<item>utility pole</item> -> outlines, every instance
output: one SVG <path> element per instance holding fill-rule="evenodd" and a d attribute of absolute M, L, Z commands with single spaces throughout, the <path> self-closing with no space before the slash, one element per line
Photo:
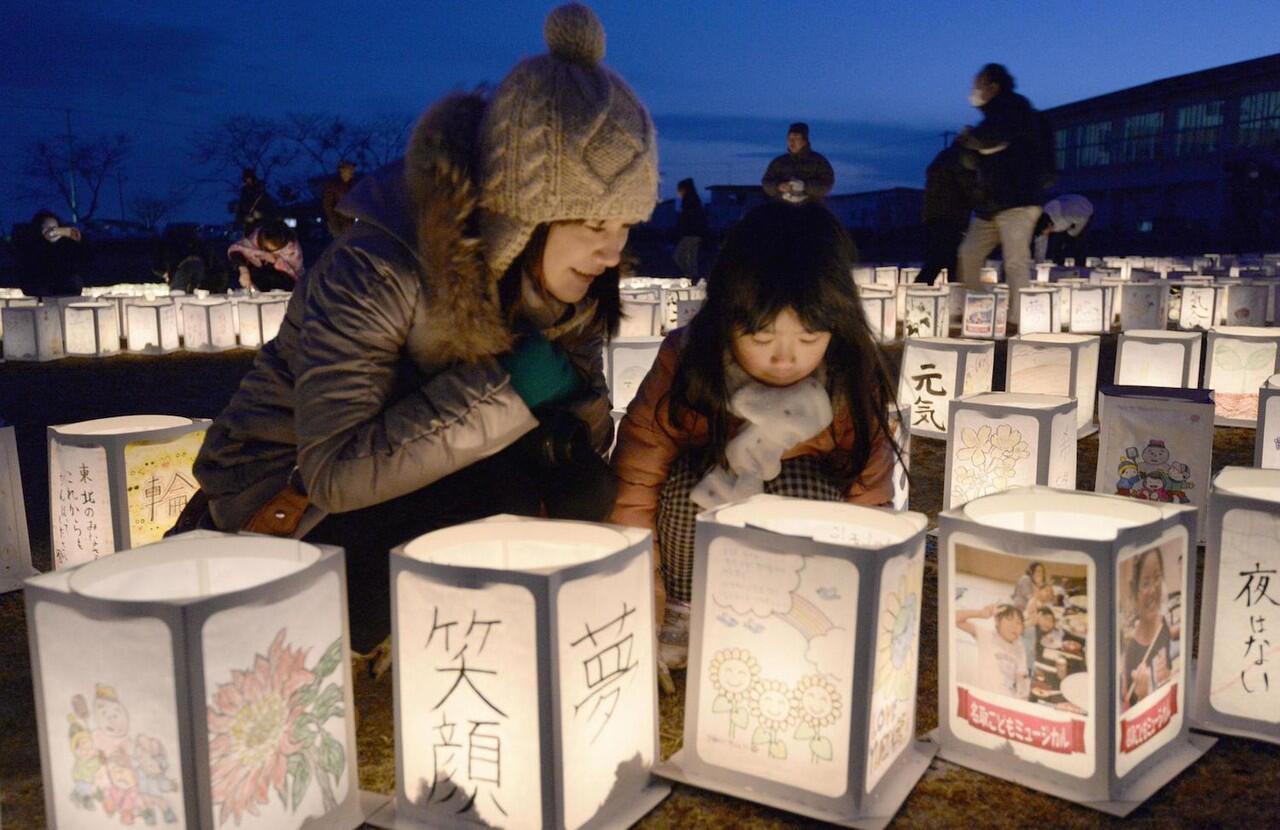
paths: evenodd
<path fill-rule="evenodd" d="M 123 196 L 123 183 L 124 179 L 122 170 L 117 169 L 116 173 L 119 210 L 119 217 L 122 222 L 126 220 L 125 208 L 125 204 Z"/>
<path fill-rule="evenodd" d="M 71 218 L 72 224 L 79 224 L 75 179 L 73 163 L 73 139 L 71 123 L 71 111 L 68 107 L 65 111 L 67 134 L 66 133 L 68 158 L 67 156 L 68 168 L 67 172 L 69 187 Z"/>

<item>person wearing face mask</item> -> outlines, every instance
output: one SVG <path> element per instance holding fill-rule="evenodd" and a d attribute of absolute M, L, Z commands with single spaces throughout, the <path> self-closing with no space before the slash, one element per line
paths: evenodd
<path fill-rule="evenodd" d="M 604 29 L 590 8 L 574 3 L 552 10 L 543 29 L 549 52 L 520 62 L 491 93 L 452 94 L 429 109 L 416 126 L 403 159 L 362 178 L 338 209 L 357 221 L 301 276 L 277 338 L 264 346 L 227 409 L 213 423 L 193 469 L 208 503 L 207 516 L 196 506 L 177 526 L 212 526 L 227 531 L 252 530 L 345 547 L 353 648 L 364 652 L 389 633 L 389 549 L 421 533 L 501 512 L 601 521 L 612 507 L 614 483 L 602 456 L 612 441 L 612 419 L 602 367 L 602 338 L 620 322 L 619 268 L 630 226 L 649 218 L 659 193 L 655 133 L 648 111 L 622 79 L 603 65 Z"/>
<path fill-rule="evenodd" d="M 962 146 L 978 154 L 974 213 L 958 253 L 958 266 L 963 283 L 978 286 L 984 260 L 997 245 L 1002 247 L 1005 277 L 1010 289 L 1009 321 L 1017 323 L 1018 291 L 1030 282 L 1032 234 L 1041 212 L 1042 194 L 1052 175 L 1052 149 L 1042 117 L 1025 97 L 1015 92 L 1015 80 L 1004 66 L 995 63 L 984 66 L 975 78 L 968 102 L 983 112 L 983 120 L 975 127 L 966 127 L 960 137 Z"/>
<path fill-rule="evenodd" d="M 827 159 L 812 149 L 809 139 L 809 125 L 803 122 L 797 122 L 790 125 L 787 135 L 787 146 L 788 152 L 772 160 L 762 179 L 762 186 L 768 197 L 796 203 L 812 199 L 820 200 L 830 192 L 834 184 L 834 172 Z"/>
<path fill-rule="evenodd" d="M 42 210 L 36 213 L 28 225 L 16 227 L 13 239 L 19 265 L 19 284 L 25 294 L 38 297 L 76 295 L 80 294 L 82 285 L 81 272 L 88 258 L 87 246 L 79 229 L 65 224 L 50 210 Z"/>

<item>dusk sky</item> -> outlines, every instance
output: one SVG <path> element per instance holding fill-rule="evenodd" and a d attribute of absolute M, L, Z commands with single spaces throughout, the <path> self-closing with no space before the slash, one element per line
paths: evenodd
<path fill-rule="evenodd" d="M 757 182 L 769 158 L 783 151 L 786 123 L 809 120 L 814 146 L 836 166 L 836 193 L 923 184 L 923 168 L 942 143 L 940 135 L 981 117 L 965 102 L 973 73 L 987 61 L 1005 62 L 1032 103 L 1043 108 L 1182 73 L 1275 53 L 1276 1 L 1166 2 L 812 2 L 708 0 L 704 2 L 654 3 L 601 0 L 592 4 L 608 31 L 606 63 L 628 80 L 657 120 L 664 198 L 688 175 L 700 184 Z M 163 192 L 176 180 L 208 177 L 193 168 L 187 151 L 189 134 L 233 113 L 280 117 L 288 112 L 328 112 L 356 120 L 384 113 L 416 113 L 448 90 L 499 81 L 518 58 L 542 52 L 541 23 L 553 3 L 516 0 L 509 2 L 197 2 L 0 2 L 5 32 L 0 38 L 0 165 L 7 186 L 0 188 L 0 228 L 25 219 L 39 206 L 13 197 L 24 148 L 38 137 L 63 138 L 68 107 L 76 136 L 124 132 L 135 142 L 122 187 L 109 186 L 98 216 L 116 217 L 121 196 Z M 210 179 L 174 218 L 224 222 L 229 190 Z"/>

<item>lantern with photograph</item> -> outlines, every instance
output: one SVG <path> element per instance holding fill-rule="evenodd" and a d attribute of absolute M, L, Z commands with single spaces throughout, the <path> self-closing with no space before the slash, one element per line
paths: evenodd
<path fill-rule="evenodd" d="M 1273 375 L 1262 386 L 1259 391 L 1258 416 L 1255 439 L 1254 467 L 1280 470 L 1280 375 Z"/>
<path fill-rule="evenodd" d="M 1005 338 L 1009 295 L 1007 291 L 998 291 L 993 288 L 986 288 L 965 290 L 962 324 L 962 336 L 967 338 L 1000 339 Z"/>
<path fill-rule="evenodd" d="M 926 519 L 923 514 L 759 495 L 698 515 L 683 748 L 657 769 L 664 777 L 845 826 L 885 826 L 926 769 L 932 753 L 913 739 Z"/>
<path fill-rule="evenodd" d="M 944 287 L 939 288 L 921 287 L 907 287 L 900 289 L 904 294 L 903 337 L 945 337 L 949 332 L 948 289 Z"/>
<path fill-rule="evenodd" d="M 988 392 L 956 399 L 950 405 L 943 501 L 943 510 L 959 505 L 978 497 L 1015 487 L 1039 484 L 1072 490 L 1076 484 L 1077 431 L 1074 399 L 1059 395 Z"/>
<path fill-rule="evenodd" d="M 1114 383 L 1118 385 L 1187 388 L 1198 387 L 1203 335 L 1197 331 L 1167 331 L 1160 329 L 1123 331 L 1119 334 L 1115 362 Z"/>
<path fill-rule="evenodd" d="M 1209 331 L 1205 366 L 1204 387 L 1213 389 L 1216 407 L 1215 424 L 1220 426 L 1255 427 L 1258 415 L 1258 391 L 1268 378 L 1280 370 L 1280 330 L 1252 327 L 1217 327 Z"/>
<path fill-rule="evenodd" d="M 896 330 L 897 324 L 895 291 L 883 290 L 873 287 L 859 289 L 859 298 L 868 324 L 875 339 L 880 343 L 891 342 L 896 339 Z"/>
<path fill-rule="evenodd" d="M 222 351 L 237 347 L 237 339 L 233 317 L 232 304 L 225 300 L 189 299 L 181 304 L 184 333 L 184 347 L 190 351 Z"/>
<path fill-rule="evenodd" d="M 116 304 L 108 302 L 82 302 L 69 305 L 64 312 L 65 338 L 66 351 L 69 356 L 107 356 L 119 353 L 121 344 Z"/>
<path fill-rule="evenodd" d="M 656 805 L 670 789 L 650 775 L 658 754 L 655 630 L 650 536 L 649 532 L 576 522 L 501 517 L 452 527 L 419 537 L 394 550 L 391 562 L 397 779 L 394 802 L 370 820 L 380 827 L 453 826 L 465 822 L 483 826 L 545 827 L 630 826 Z"/>
<path fill-rule="evenodd" d="M 1094 419 L 1100 346 L 1100 336 L 1052 333 L 1024 335 L 1011 339 L 1007 354 L 1005 387 L 1008 392 L 1060 395 L 1075 399 L 1078 403 L 1076 414 L 1079 438 L 1089 435 L 1097 430 Z"/>
<path fill-rule="evenodd" d="M 994 342 L 956 338 L 910 338 L 906 342 L 900 367 L 898 401 L 911 407 L 910 431 L 913 435 L 940 438 L 946 435 L 949 401 L 959 397 L 991 390 L 994 355 Z"/>
<path fill-rule="evenodd" d="M 1266 285 L 1253 284 L 1252 281 L 1242 281 L 1236 280 L 1226 285 L 1225 294 L 1222 298 L 1217 311 L 1219 324 L 1234 326 L 1266 326 L 1266 312 L 1269 289 Z"/>
<path fill-rule="evenodd" d="M 130 352 L 149 353 L 166 353 L 179 350 L 179 339 L 177 317 L 177 306 L 170 299 L 152 300 L 133 299 L 124 304 L 124 312 L 127 320 L 126 331 L 127 348 Z"/>
<path fill-rule="evenodd" d="M 1120 288 L 1119 297 L 1121 301 L 1119 313 L 1121 331 L 1164 329 L 1168 321 L 1169 303 L 1169 286 L 1161 280 L 1152 282 L 1128 283 Z"/>
<path fill-rule="evenodd" d="M 58 305 L 21 305 L 4 307 L 0 311 L 3 333 L 3 355 L 5 360 L 20 361 L 49 361 L 66 357 L 62 329 L 62 317 Z"/>
<path fill-rule="evenodd" d="M 198 486 L 191 469 L 210 422 L 175 416 L 137 415 L 94 420 L 48 427 L 51 537 L 52 556 L 55 569 L 90 561 L 124 549 L 141 546 L 159 540 L 174 524 Z"/>
<path fill-rule="evenodd" d="M 1053 333 L 1061 330 L 1060 311 L 1057 297 L 1058 289 L 1050 287 L 1043 288 L 1024 288 L 1019 291 L 1019 329 L 1020 334 L 1043 333 Z"/>
<path fill-rule="evenodd" d="M 1280 601 L 1270 583 L 1280 569 L 1280 470 L 1228 466 L 1214 478 L 1210 500 L 1196 687 L 1192 708 L 1192 721 L 1198 728 L 1280 744 L 1280 682 L 1272 692 L 1270 678 L 1280 660 L 1270 640 L 1275 607 Z"/>
<path fill-rule="evenodd" d="M 258 348 L 275 338 L 286 316 L 289 300 L 287 296 L 277 297 L 264 295 L 240 299 L 237 308 L 238 318 L 238 333 L 240 345 L 249 348 Z"/>
<path fill-rule="evenodd" d="M 36 573 L 31 562 L 31 554 L 21 476 L 16 444 L 14 426 L 0 427 L 0 595 L 20 588 L 23 580 Z"/>
<path fill-rule="evenodd" d="M 1193 631 L 1195 560 L 1193 508 L 1035 486 L 985 496 L 939 515 L 939 754 L 947 760 L 1115 815 L 1126 815 L 1205 752 L 1214 739 L 1191 735 L 1184 717 L 1190 651 L 1182 634 Z"/>
<path fill-rule="evenodd" d="M 361 822 L 342 550 L 283 539 L 239 536 L 199 531 L 77 567 L 28 579 L 25 591 L 47 818 L 49 827 L 226 827 L 232 824 L 276 828 L 356 828 Z"/>
<path fill-rule="evenodd" d="M 1178 327 L 1183 330 L 1206 330 L 1213 326 L 1216 319 L 1216 305 L 1218 293 L 1212 285 L 1203 285 L 1191 284 L 1189 280 L 1184 280 L 1179 299 Z"/>
<path fill-rule="evenodd" d="M 1068 331 L 1075 333 L 1105 333 L 1110 331 L 1112 326 L 1112 287 L 1099 284 L 1073 285 L 1066 289 L 1069 307 Z"/>
<path fill-rule="evenodd" d="M 607 347 L 607 378 L 613 410 L 625 411 L 656 359 L 663 341 L 663 337 L 619 337 L 611 340 Z"/>

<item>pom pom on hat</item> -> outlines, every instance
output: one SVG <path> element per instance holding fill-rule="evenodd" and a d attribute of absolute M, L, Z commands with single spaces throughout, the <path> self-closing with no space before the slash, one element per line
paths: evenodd
<path fill-rule="evenodd" d="M 599 19 L 591 9 L 580 3 L 570 3 L 552 9 L 544 24 L 544 38 L 552 55 L 561 59 L 588 66 L 595 66 L 603 59 L 605 52 L 605 32 Z"/>

